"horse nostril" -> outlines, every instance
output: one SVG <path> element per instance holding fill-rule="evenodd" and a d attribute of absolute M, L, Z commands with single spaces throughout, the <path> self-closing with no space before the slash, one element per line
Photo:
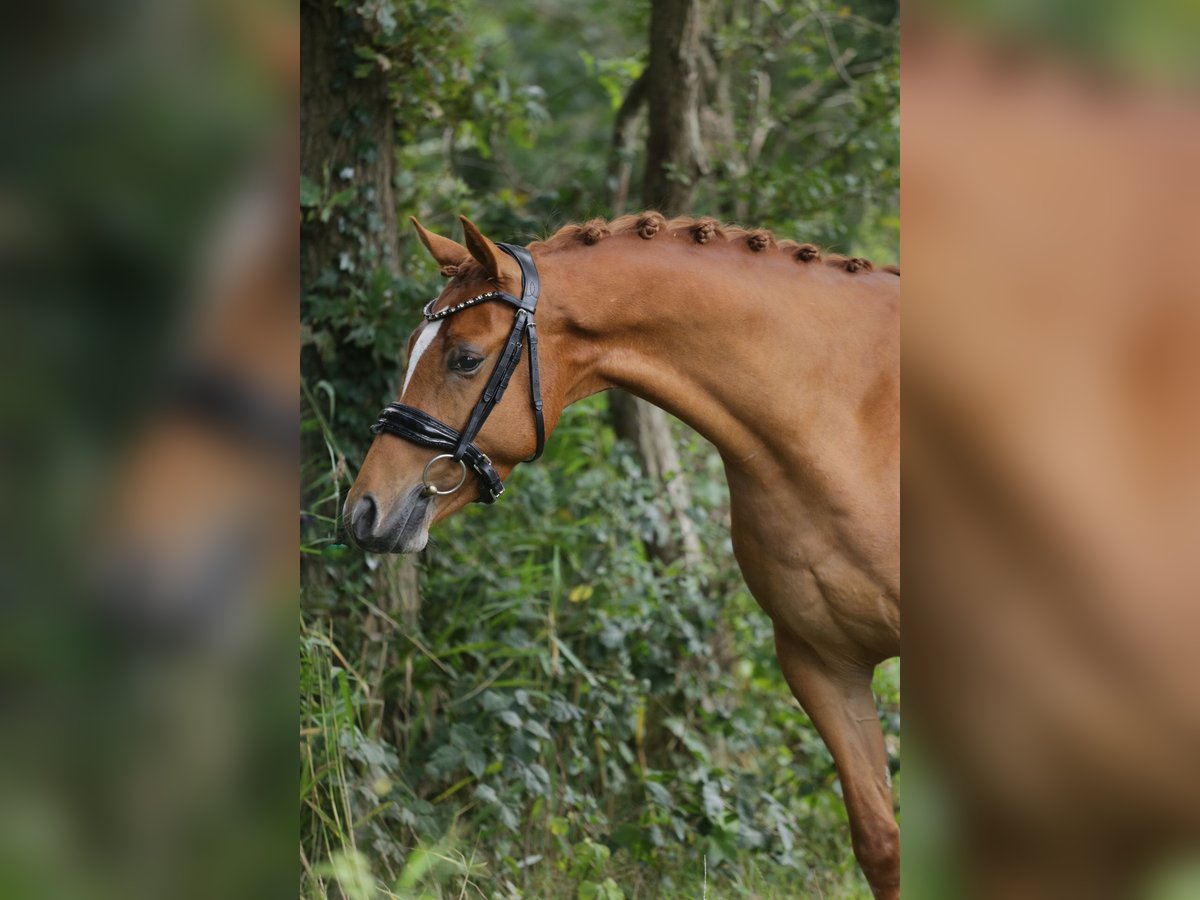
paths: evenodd
<path fill-rule="evenodd" d="M 351 513 L 351 529 L 354 536 L 360 541 L 366 540 L 370 535 L 376 520 L 377 512 L 377 505 L 372 495 L 364 494 L 356 503 Z"/>

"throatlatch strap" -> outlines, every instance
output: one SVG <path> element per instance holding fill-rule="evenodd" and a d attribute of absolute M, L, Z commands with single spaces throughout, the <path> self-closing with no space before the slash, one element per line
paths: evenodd
<path fill-rule="evenodd" d="M 532 256 L 526 248 L 504 243 L 497 245 L 512 257 L 518 264 L 522 273 L 522 289 L 521 308 L 529 311 L 527 326 L 530 368 L 530 384 L 531 402 L 535 421 L 536 441 L 535 452 L 524 461 L 534 461 L 543 454 L 545 441 L 545 430 L 537 348 L 536 324 L 533 317 L 540 295 L 540 277 Z"/>
<path fill-rule="evenodd" d="M 534 454 L 526 459 L 527 462 L 536 460 L 542 455 L 545 441 L 545 430 L 543 414 L 543 404 L 540 385 L 539 363 L 538 359 L 536 326 L 531 317 L 527 327 L 528 339 L 528 351 L 530 367 L 530 384 L 531 400 L 534 414 L 536 434 L 536 446 Z"/>

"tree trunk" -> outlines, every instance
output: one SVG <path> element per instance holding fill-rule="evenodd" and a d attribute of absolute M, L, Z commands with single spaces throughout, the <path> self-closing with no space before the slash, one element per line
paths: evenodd
<path fill-rule="evenodd" d="M 644 99 L 650 113 L 646 163 L 642 193 L 644 204 L 670 216 L 688 212 L 693 201 L 698 177 L 706 170 L 700 131 L 701 84 L 700 62 L 703 8 L 700 0 L 653 0 L 650 29 L 650 62 L 646 73 L 635 83 L 619 114 L 614 133 L 614 155 L 617 159 L 632 137 L 631 119 Z M 666 563 L 681 558 L 690 563 L 700 559 L 700 544 L 694 523 L 690 517 L 691 495 L 686 479 L 679 477 L 683 469 L 666 412 L 620 390 L 609 394 L 609 405 L 616 434 L 633 445 L 648 476 L 664 482 L 666 502 L 679 537 L 665 542 L 651 541 L 648 548 L 652 555 Z M 615 203 L 617 212 L 623 211 L 625 198 L 621 179 L 617 178 Z"/>
<path fill-rule="evenodd" d="M 337 211 L 327 222 L 307 221 L 303 229 L 302 275 L 306 283 L 312 283 L 326 270 L 339 271 L 343 281 L 366 278 L 381 266 L 394 276 L 400 276 L 397 256 L 398 228 L 393 184 L 395 163 L 394 110 L 382 70 L 357 78 L 352 70 L 358 61 L 353 52 L 353 43 L 367 39 L 360 22 L 333 3 L 305 2 L 301 3 L 301 173 L 328 194 L 354 186 L 357 191 L 355 228 L 342 228 Z M 415 627 L 421 603 L 416 565 L 410 556 L 386 555 L 376 571 L 377 605 L 408 627 Z M 368 632 L 379 623 L 367 623 Z"/>
<path fill-rule="evenodd" d="M 303 273 L 306 281 L 317 277 L 327 267 L 339 268 L 339 256 L 344 250 L 353 269 L 348 278 L 380 265 L 398 275 L 396 254 L 398 238 L 393 182 L 395 161 L 394 114 L 383 72 L 377 71 L 362 78 L 354 77 L 353 30 L 361 30 L 344 11 L 331 3 L 303 2 L 301 6 L 301 156 L 302 174 L 329 193 L 351 187 L 357 188 L 356 206 L 368 211 L 363 218 L 372 224 L 350 236 L 340 234 L 336 215 L 326 223 L 305 223 Z"/>
<path fill-rule="evenodd" d="M 643 193 L 643 202 L 669 216 L 691 211 L 698 177 L 706 172 L 707 164 L 700 129 L 701 83 L 700 71 L 703 4 L 700 0 L 654 0 L 651 12 L 648 99 L 649 125 Z"/>
<path fill-rule="evenodd" d="M 647 475 L 664 483 L 666 494 L 665 499 L 678 534 L 664 541 L 647 540 L 647 548 L 651 555 L 665 563 L 682 558 L 687 563 L 699 561 L 701 550 L 695 525 L 689 514 L 692 503 L 690 489 L 683 475 L 683 469 L 670 425 L 670 418 L 664 411 L 624 391 L 615 390 L 609 393 L 609 408 L 616 434 L 633 445 Z"/>

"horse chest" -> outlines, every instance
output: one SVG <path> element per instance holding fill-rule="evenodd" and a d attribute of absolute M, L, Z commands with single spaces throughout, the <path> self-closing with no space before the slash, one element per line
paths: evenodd
<path fill-rule="evenodd" d="M 837 535 L 810 519 L 782 522 L 769 516 L 738 514 L 736 503 L 732 532 L 735 555 L 751 593 L 776 624 L 794 636 L 837 657 L 858 662 L 873 662 L 899 653 L 899 612 L 897 600 L 888 586 L 841 547 Z"/>

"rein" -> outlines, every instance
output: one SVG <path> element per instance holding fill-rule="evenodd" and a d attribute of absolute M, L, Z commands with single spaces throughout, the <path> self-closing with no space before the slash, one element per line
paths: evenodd
<path fill-rule="evenodd" d="M 481 303 L 496 300 L 515 306 L 514 324 L 502 351 L 477 403 L 461 432 L 417 408 L 396 401 L 385 407 L 371 430 L 375 434 L 387 432 L 424 447 L 443 451 L 428 461 L 422 473 L 422 496 L 454 494 L 466 481 L 468 464 L 477 474 L 482 492 L 478 502 L 493 503 L 506 490 L 490 459 L 473 441 L 494 409 L 499 403 L 520 360 L 523 341 L 527 342 L 530 365 L 530 396 L 536 431 L 536 449 L 525 461 L 534 461 L 543 453 L 545 434 L 534 316 L 540 292 L 540 281 L 534 260 L 526 248 L 500 243 L 499 247 L 516 261 L 522 273 L 522 293 L 520 298 L 501 291 L 487 292 L 437 312 L 431 312 L 437 298 L 426 305 L 422 313 L 427 321 L 436 321 Z M 442 458 L 459 463 L 463 475 L 453 488 L 441 490 L 429 480 L 430 468 Z"/>

